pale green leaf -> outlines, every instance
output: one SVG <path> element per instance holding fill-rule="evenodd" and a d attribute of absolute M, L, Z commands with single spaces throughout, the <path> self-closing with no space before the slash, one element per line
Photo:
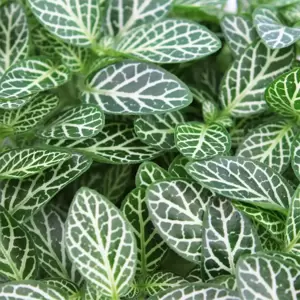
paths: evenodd
<path fill-rule="evenodd" d="M 300 1 L 296 2 L 295 3 L 282 8 L 280 11 L 280 12 L 284 17 L 287 22 L 289 22 L 289 24 L 293 24 L 300 21 Z"/>
<path fill-rule="evenodd" d="M 111 299 L 104 296 L 99 288 L 89 283 L 86 283 L 84 286 L 82 293 L 82 300 L 109 300 Z"/>
<path fill-rule="evenodd" d="M 265 4 L 269 6 L 282 7 L 295 3 L 296 3 L 300 0 L 258 0 L 258 3 L 261 4 Z"/>
<path fill-rule="evenodd" d="M 86 88 L 82 95 L 82 100 L 86 103 L 93 103 L 99 105 L 104 112 L 114 114 L 135 114 L 140 115 L 147 114 L 164 113 L 171 111 L 178 110 L 190 104 L 192 100 L 191 94 L 185 84 L 172 74 L 157 66 L 149 64 L 127 60 L 107 66 L 89 77 L 86 83 Z"/>
<path fill-rule="evenodd" d="M 68 295 L 70 300 L 81 300 L 81 296 L 80 291 L 78 286 L 71 281 L 61 278 L 53 278 L 49 279 L 46 279 L 41 282 L 43 282 L 50 286 L 51 286 L 55 287 L 63 291 Z"/>
<path fill-rule="evenodd" d="M 292 151 L 291 149 L 292 155 L 292 159 L 291 164 L 292 162 L 292 167 L 297 178 L 300 180 L 300 133 L 298 133 L 294 139 L 292 146 Z"/>

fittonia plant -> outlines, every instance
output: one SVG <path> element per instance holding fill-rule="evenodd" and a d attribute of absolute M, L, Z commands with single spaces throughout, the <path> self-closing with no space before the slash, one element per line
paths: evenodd
<path fill-rule="evenodd" d="M 226 0 L 0 0 L 0 299 L 7 300 L 131 300 L 193 300 L 300 300 L 300 68 L 296 57 L 300 47 L 300 0 L 239 0 L 237 14 L 225 13 Z"/>

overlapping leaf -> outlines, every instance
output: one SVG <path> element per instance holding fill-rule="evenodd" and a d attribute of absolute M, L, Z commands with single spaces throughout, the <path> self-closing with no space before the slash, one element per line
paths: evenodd
<path fill-rule="evenodd" d="M 125 294 L 129 287 L 130 282 L 133 280 L 136 262 L 136 243 L 130 226 L 114 205 L 100 194 L 88 188 L 81 188 L 76 194 L 72 203 L 66 223 L 66 246 L 71 259 L 83 277 L 102 291 L 102 295 L 106 297 L 118 298 Z"/>
<path fill-rule="evenodd" d="M 210 191 L 195 183 L 184 179 L 167 179 L 153 184 L 148 189 L 146 200 L 151 219 L 161 235 L 169 246 L 180 255 L 189 260 L 194 262 L 199 263 L 201 258 L 202 230 L 203 218 L 204 213 L 209 202 L 213 195 Z"/>
<path fill-rule="evenodd" d="M 86 83 L 86 90 L 82 93 L 82 98 L 85 103 L 93 103 L 99 105 L 102 110 L 107 113 L 118 114 L 135 114 L 140 115 L 147 114 L 164 113 L 182 108 L 190 104 L 193 98 L 186 85 L 172 74 L 159 67 L 141 62 L 129 61 L 123 61 L 108 66 L 98 71 L 89 78 Z M 168 87 L 166 90 L 166 84 Z"/>
<path fill-rule="evenodd" d="M 168 171 L 170 174 L 171 175 L 176 177 L 183 178 L 191 179 L 191 177 L 187 172 L 185 168 L 185 166 L 189 161 L 189 159 L 187 157 L 180 155 L 173 160 L 169 167 Z"/>
<path fill-rule="evenodd" d="M 300 180 L 300 133 L 299 135 L 298 133 L 294 139 L 292 146 L 292 167 L 297 178 Z"/>
<path fill-rule="evenodd" d="M 300 4 L 299 2 L 295 2 L 295 3 L 282 8 L 280 12 L 284 17 L 287 22 L 289 22 L 289 24 L 293 24 L 300 21 Z"/>
<path fill-rule="evenodd" d="M 53 278 L 51 279 L 47 279 L 43 280 L 43 282 L 50 286 L 56 287 L 57 288 L 65 292 L 69 297 L 69 299 L 76 300 L 81 300 L 81 294 L 79 289 L 78 286 L 71 281 L 61 278 Z"/>
<path fill-rule="evenodd" d="M 29 96 L 19 99 L 4 101 L 0 101 L 0 109 L 11 110 L 17 109 L 22 107 L 23 106 L 31 100 L 32 100 L 33 95 Z"/>
<path fill-rule="evenodd" d="M 221 275 L 213 279 L 207 281 L 207 283 L 211 284 L 215 284 L 223 287 L 230 290 L 235 290 L 237 289 L 237 285 L 236 278 L 234 275 Z"/>
<path fill-rule="evenodd" d="M 157 63 L 179 63 L 201 58 L 214 53 L 221 48 L 220 40 L 211 32 L 207 28 L 192 22 L 188 21 L 172 19 L 165 20 L 150 24 L 144 25 L 132 30 L 123 38 L 119 41 L 116 47 L 116 50 L 127 55 L 141 59 Z"/>
<path fill-rule="evenodd" d="M 186 279 L 190 282 L 202 282 L 201 273 L 202 275 L 201 266 L 202 265 L 197 265 L 195 268 L 190 271 L 186 277 Z"/>
<path fill-rule="evenodd" d="M 289 206 L 294 191 L 288 182 L 279 174 L 269 167 L 259 162 L 253 160 L 240 157 L 217 157 L 210 160 L 189 163 L 186 167 L 189 174 L 202 185 L 223 196 L 234 199 L 251 203 L 266 208 L 285 211 Z"/>
<path fill-rule="evenodd" d="M 292 47 L 288 47 L 283 49 L 272 50 L 265 46 L 262 41 L 258 40 L 250 45 L 242 55 L 236 59 L 225 75 L 221 89 L 220 98 L 222 105 L 229 114 L 235 117 L 243 117 L 261 112 L 266 109 L 266 104 L 264 97 L 265 87 L 273 81 L 277 77 L 283 73 L 289 71 L 292 65 L 294 58 L 294 52 Z"/>

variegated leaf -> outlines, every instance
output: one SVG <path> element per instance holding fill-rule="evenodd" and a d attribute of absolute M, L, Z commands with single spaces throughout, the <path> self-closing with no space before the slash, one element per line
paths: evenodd
<path fill-rule="evenodd" d="M 20 99 L 10 100 L 6 101 L 8 100 L 2 101 L 0 99 L 0 109 L 3 110 L 13 110 L 18 109 L 22 107 L 27 103 L 32 100 L 33 96 L 31 95 Z"/>
<path fill-rule="evenodd" d="M 126 293 L 133 278 L 136 265 L 136 242 L 130 225 L 117 208 L 107 199 L 93 190 L 86 188 L 81 188 L 76 194 L 70 208 L 66 224 L 66 245 L 70 258 L 84 278 L 101 290 L 103 296 L 117 299 Z"/>
<path fill-rule="evenodd" d="M 199 263 L 201 259 L 202 231 L 203 221 L 203 216 L 209 202 L 213 195 L 210 191 L 195 183 L 184 179 L 167 179 L 153 184 L 148 189 L 146 200 L 151 219 L 161 235 L 169 246 L 176 252 L 183 257 L 193 262 Z"/>
<path fill-rule="evenodd" d="M 292 146 L 292 151 L 291 149 L 292 155 L 292 159 L 291 164 L 292 162 L 292 167 L 297 178 L 300 180 L 300 133 L 298 133 L 294 139 Z"/>
<path fill-rule="evenodd" d="M 46 57 L 40 56 L 39 57 L 27 59 L 20 61 L 10 67 L 0 80 L 0 98 L 7 99 L 14 99 L 21 98 L 40 92 L 55 88 L 63 84 L 69 80 L 69 70 L 63 65 L 56 65 L 55 62 Z"/>
<path fill-rule="evenodd" d="M 263 226 L 258 223 L 255 223 L 254 221 L 255 228 L 256 226 L 257 233 L 261 242 L 261 247 L 262 245 L 263 250 L 268 251 L 278 251 L 282 250 L 283 246 L 282 240 L 280 243 L 274 239 L 271 233 Z"/>
<path fill-rule="evenodd" d="M 207 283 L 221 286 L 229 290 L 235 290 L 237 289 L 237 285 L 236 278 L 234 275 L 221 275 L 217 277 L 207 281 Z"/>
<path fill-rule="evenodd" d="M 168 171 L 170 174 L 170 175 L 175 177 L 182 178 L 191 179 L 191 177 L 187 172 L 185 168 L 185 165 L 190 161 L 187 157 L 180 155 L 173 160 L 169 167 Z"/>
<path fill-rule="evenodd" d="M 300 33 L 300 28 L 290 27 L 286 26 L 281 22 L 279 13 L 276 8 L 268 7 L 260 7 L 256 8 L 253 14 L 254 23 L 257 29 L 259 35 L 263 41 L 269 48 L 274 49 L 278 49 L 287 47 L 295 43 L 299 39 Z"/>
<path fill-rule="evenodd" d="M 41 282 L 43 282 L 50 286 L 52 286 L 61 290 L 69 296 L 69 299 L 76 300 L 81 300 L 81 294 L 78 286 L 71 281 L 61 278 L 52 278 L 50 279 L 46 279 Z"/>
<path fill-rule="evenodd" d="M 140 62 L 127 60 L 112 64 L 100 70 L 88 78 L 85 89 L 82 95 L 83 102 L 88 103 L 93 103 L 99 105 L 104 112 L 114 114 L 134 114 L 139 115 L 161 113 L 178 110 L 190 104 L 193 98 L 186 85 L 172 74 L 157 66 Z M 166 90 L 166 84 L 168 87 Z"/>
<path fill-rule="evenodd" d="M 294 24 L 300 21 L 300 5 L 299 1 L 285 7 L 281 8 L 280 12 L 288 23 L 290 24 Z"/>
<path fill-rule="evenodd" d="M 82 300 L 109 300 L 110 298 L 104 296 L 99 288 L 87 282 L 86 283 L 83 288 L 82 293 Z"/>
<path fill-rule="evenodd" d="M 264 4 L 269 6 L 282 7 L 295 3 L 299 2 L 297 1 L 299 0 L 258 0 L 259 5 L 260 4 Z"/>
<path fill-rule="evenodd" d="M 272 82 L 277 77 L 283 73 L 289 71 L 294 60 L 294 52 L 293 47 L 290 47 L 282 49 L 272 50 L 265 46 L 262 41 L 258 40 L 249 46 L 241 56 L 236 59 L 225 75 L 221 89 L 220 98 L 222 104 L 226 112 L 235 117 L 243 117 L 261 112 L 266 109 L 267 105 L 264 99 L 264 94 L 266 86 Z"/>
<path fill-rule="evenodd" d="M 271 168 L 259 162 L 253 160 L 240 157 L 217 157 L 210 160 L 188 163 L 186 167 L 189 174 L 202 185 L 223 196 L 241 201 L 248 202 L 265 208 L 279 210 L 285 212 L 289 206 L 294 190 L 286 180 L 279 174 Z"/>
<path fill-rule="evenodd" d="M 147 24 L 132 30 L 117 43 L 116 50 L 124 54 L 155 63 L 180 63 L 202 58 L 218 51 L 221 47 L 221 43 L 217 36 L 206 28 L 190 21 L 171 19 L 167 19 L 159 22 Z"/>
<path fill-rule="evenodd" d="M 231 146 L 230 136 L 224 127 L 216 123 L 210 125 L 206 125 L 198 122 L 192 122 L 188 123 L 182 124 L 177 125 L 175 133 L 175 137 L 176 145 L 177 149 L 185 156 L 192 159 L 208 159 L 215 156 L 225 154 L 230 150 Z"/>
<path fill-rule="evenodd" d="M 197 265 L 195 268 L 190 271 L 186 277 L 186 279 L 190 282 L 202 282 L 202 276 L 201 278 L 202 274 L 201 265 Z"/>

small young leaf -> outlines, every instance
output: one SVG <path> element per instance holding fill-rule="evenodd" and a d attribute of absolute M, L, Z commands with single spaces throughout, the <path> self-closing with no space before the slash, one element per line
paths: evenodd
<path fill-rule="evenodd" d="M 228 133 L 224 127 L 216 123 L 215 124 L 207 125 L 197 122 L 192 122 L 188 123 L 182 124 L 177 125 L 175 133 L 176 146 L 179 151 L 185 156 L 189 158 L 202 160 L 204 159 L 208 159 L 215 156 L 224 154 L 229 151 L 231 146 L 230 137 Z"/>
<path fill-rule="evenodd" d="M 282 8 L 281 8 L 280 12 L 288 23 L 290 24 L 294 24 L 300 21 L 300 3 L 298 2 L 295 3 Z"/>
<path fill-rule="evenodd" d="M 167 179 L 153 184 L 148 189 L 146 200 L 148 208 L 152 221 L 167 244 L 176 252 L 183 257 L 193 262 L 199 263 L 201 259 L 201 252 L 203 215 L 210 200 L 214 195 L 213 193 L 199 185 L 190 181 L 182 179 Z"/>
<path fill-rule="evenodd" d="M 292 157 L 292 167 L 297 178 L 300 180 L 300 133 L 298 133 L 294 139 L 292 146 L 292 151 L 291 149 Z"/>
<path fill-rule="evenodd" d="M 190 104 L 192 100 L 192 96 L 186 85 L 172 74 L 157 66 L 141 62 L 129 61 L 123 61 L 108 66 L 100 70 L 87 80 L 87 85 L 86 90 L 82 93 L 82 98 L 85 103 L 93 103 L 99 105 L 104 112 L 112 114 L 132 114 L 141 115 L 146 114 L 165 113 L 171 111 L 178 110 Z"/>
<path fill-rule="evenodd" d="M 54 166 L 71 158 L 71 154 L 64 152 L 56 150 L 37 149 L 31 148 L 24 148 L 22 149 L 17 149 L 9 150 L 0 154 L 0 179 L 19 179 L 28 177 L 36 174 L 41 172 L 46 169 Z"/>
<path fill-rule="evenodd" d="M 229 290 L 235 290 L 237 289 L 237 285 L 236 278 L 234 275 L 222 275 L 207 281 L 207 283 L 221 286 Z"/>
<path fill-rule="evenodd" d="M 127 55 L 135 57 L 144 60 L 156 63 L 180 63 L 205 57 L 218 51 L 221 47 L 221 42 L 214 33 L 210 32 L 207 28 L 190 21 L 171 19 L 167 19 L 159 22 L 147 24 L 132 30 L 117 43 L 116 50 Z"/>
<path fill-rule="evenodd" d="M 83 277 L 96 286 L 101 291 L 103 296 L 110 297 L 117 299 L 125 294 L 134 275 L 136 264 L 136 244 L 134 236 L 130 226 L 116 207 L 104 197 L 93 190 L 86 188 L 81 188 L 76 194 L 70 209 L 66 223 L 66 246 L 71 259 Z"/>
<path fill-rule="evenodd" d="M 97 287 L 93 285 L 88 282 L 85 283 L 82 293 L 82 300 L 110 300 L 111 298 L 103 296 L 103 295 L 100 289 Z"/>
<path fill-rule="evenodd" d="M 170 174 L 170 175 L 175 177 L 182 178 L 191 179 L 191 177 L 187 172 L 185 168 L 185 165 L 190 161 L 187 157 L 180 155 L 173 160 L 169 167 L 168 171 Z"/>
<path fill-rule="evenodd" d="M 191 270 L 186 277 L 186 279 L 190 282 L 202 282 L 201 273 L 202 275 L 201 265 L 197 265 L 193 270 L 192 268 L 192 272 Z"/>
<path fill-rule="evenodd" d="M 286 27 L 281 21 L 277 9 L 271 7 L 260 7 L 256 8 L 253 14 L 254 23 L 257 29 L 258 34 L 264 42 L 269 48 L 274 49 L 284 48 L 289 46 L 295 43 L 299 38 L 300 32 L 300 28 Z"/>
<path fill-rule="evenodd" d="M 285 212 L 289 206 L 294 190 L 285 179 L 271 168 L 259 162 L 253 160 L 240 157 L 217 157 L 210 160 L 188 163 L 186 167 L 188 172 L 193 178 L 204 186 L 219 194 L 229 198 L 251 203 L 265 208 L 279 210 Z"/>

